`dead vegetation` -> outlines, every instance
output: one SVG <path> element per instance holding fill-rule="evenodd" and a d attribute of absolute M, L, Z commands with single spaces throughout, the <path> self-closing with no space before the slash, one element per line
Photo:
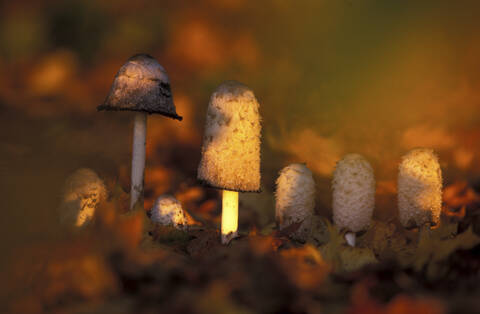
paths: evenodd
<path fill-rule="evenodd" d="M 4 285 L 6 311 L 13 313 L 283 313 L 456 313 L 475 312 L 478 307 L 480 258 L 480 238 L 477 234 L 479 209 L 477 192 L 464 184 L 460 183 L 447 187 L 441 226 L 428 232 L 407 231 L 395 223 L 375 220 L 366 233 L 358 238 L 357 247 L 351 247 L 346 244 L 342 234 L 325 218 L 315 217 L 313 231 L 305 243 L 296 242 L 285 236 L 299 225 L 292 225 L 290 230 L 279 231 L 272 227 L 243 234 L 228 246 L 220 245 L 218 230 L 197 221 L 186 231 L 152 224 L 143 210 L 125 214 L 127 196 L 118 193 L 98 211 L 94 223 L 83 231 L 70 234 L 56 242 L 19 251 L 9 269 L 8 279 Z"/>

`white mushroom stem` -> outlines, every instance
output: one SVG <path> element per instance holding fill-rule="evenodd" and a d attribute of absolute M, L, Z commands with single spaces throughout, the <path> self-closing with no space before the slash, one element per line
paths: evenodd
<path fill-rule="evenodd" d="M 143 198 L 144 180 L 145 162 L 146 140 L 146 128 L 147 114 L 143 112 L 136 112 L 134 120 L 133 145 L 132 154 L 131 183 L 131 193 L 130 209 L 133 209 L 137 202 Z"/>
<path fill-rule="evenodd" d="M 221 232 L 221 238 L 222 244 L 227 244 L 234 238 L 238 235 L 238 192 L 226 190 L 222 190 L 222 209 Z"/>
<path fill-rule="evenodd" d="M 356 238 L 356 234 L 352 232 L 347 232 L 345 235 L 345 237 L 347 244 L 353 247 L 355 247 Z"/>

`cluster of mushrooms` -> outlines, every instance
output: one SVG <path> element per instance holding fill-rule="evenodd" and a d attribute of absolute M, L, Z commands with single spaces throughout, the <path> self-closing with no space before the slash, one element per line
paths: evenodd
<path fill-rule="evenodd" d="M 207 186 L 222 190 L 221 242 L 227 244 L 238 235 L 238 192 L 260 192 L 260 145 L 261 127 L 258 101 L 253 93 L 246 85 L 233 81 L 227 81 L 220 85 L 212 95 L 207 109 L 206 124 L 200 163 L 198 169 L 198 180 Z M 139 54 L 130 58 L 117 73 L 108 97 L 98 110 L 135 111 L 131 179 L 130 208 L 143 207 L 143 188 L 145 165 L 146 123 L 148 114 L 160 114 L 174 119 L 183 120 L 177 113 L 174 105 L 168 77 L 163 67 L 150 55 Z M 424 228 L 439 223 L 442 198 L 442 175 L 437 157 L 431 149 L 417 148 L 403 156 L 398 173 L 398 206 L 400 223 L 407 228 Z M 375 177 L 371 166 L 365 158 L 358 154 L 349 154 L 337 163 L 333 176 L 332 186 L 333 194 L 333 221 L 337 227 L 345 232 L 345 239 L 349 245 L 354 246 L 356 234 L 367 229 L 372 219 L 375 201 Z M 289 236 L 304 241 L 311 231 L 315 204 L 315 184 L 312 173 L 305 164 L 294 163 L 282 169 L 277 180 L 275 215 L 278 228 L 285 229 L 293 224 L 300 224 Z M 104 183 L 91 169 L 80 169 L 68 178 L 62 206 L 62 218 L 77 227 L 85 225 L 92 219 L 97 205 L 107 194 Z M 187 228 L 187 221 L 180 202 L 172 196 L 164 195 L 157 199 L 151 211 L 151 218 L 154 222 L 183 229 Z"/>

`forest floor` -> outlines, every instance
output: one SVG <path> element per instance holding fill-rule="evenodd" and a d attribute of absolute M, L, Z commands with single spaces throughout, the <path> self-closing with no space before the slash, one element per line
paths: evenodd
<path fill-rule="evenodd" d="M 228 245 L 221 245 L 218 228 L 196 217 L 186 232 L 170 227 L 153 225 L 143 209 L 130 212 L 126 210 L 128 195 L 121 193 L 114 194 L 109 202 L 99 208 L 94 222 L 83 230 L 67 232 L 65 237 L 52 243 L 23 248 L 17 252 L 8 267 L 8 277 L 4 283 L 4 311 L 14 313 L 302 313 L 477 313 L 480 306 L 480 196 L 467 184 L 457 184 L 446 188 L 441 224 L 435 228 L 421 230 L 406 230 L 396 223 L 374 220 L 367 231 L 358 237 L 356 248 L 345 244 L 344 236 L 329 220 L 318 216 L 313 219 L 314 228 L 306 242 L 298 242 L 287 236 L 299 226 L 295 225 L 280 232 L 273 223 L 260 230 L 254 230 L 241 234 Z"/>

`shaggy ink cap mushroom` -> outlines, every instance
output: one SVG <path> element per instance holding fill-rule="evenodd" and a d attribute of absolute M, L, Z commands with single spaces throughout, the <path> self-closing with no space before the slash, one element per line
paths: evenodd
<path fill-rule="evenodd" d="M 222 190 L 222 218 L 221 227 L 222 243 L 226 244 L 238 234 L 238 192 L 260 192 L 260 145 L 261 127 L 258 101 L 251 89 L 244 85 L 235 81 L 227 81 L 220 85 L 212 95 L 210 99 L 207 111 L 206 124 L 201 157 L 197 176 L 198 180 L 208 186 Z"/>
<path fill-rule="evenodd" d="M 442 173 L 437 156 L 432 149 L 424 148 L 415 148 L 403 156 L 399 166 L 398 179 L 398 199 L 399 219 L 403 226 L 407 228 L 423 227 L 425 225 L 434 225 L 439 224 L 442 204 Z"/>
<path fill-rule="evenodd" d="M 181 203 L 174 197 L 170 195 L 163 195 L 158 197 L 154 204 L 153 208 L 151 210 L 151 220 L 156 223 L 163 225 L 171 225 L 179 229 L 185 229 L 187 226 L 187 219 L 183 210 Z"/>
<path fill-rule="evenodd" d="M 375 179 L 372 167 L 368 161 L 362 156 L 358 154 L 347 154 L 337 164 L 334 171 L 332 184 L 333 194 L 333 199 L 332 206 L 334 223 L 341 229 L 345 229 L 352 234 L 347 233 L 346 238 L 350 245 L 354 246 L 356 232 L 366 230 L 369 226 L 371 221 L 375 203 Z"/>
<path fill-rule="evenodd" d="M 312 173 L 304 164 L 294 163 L 282 169 L 276 182 L 277 187 L 275 195 L 276 197 L 276 219 L 280 229 L 284 229 L 293 224 L 297 223 L 301 223 L 298 229 L 290 236 L 296 239 L 302 240 L 306 240 L 311 230 L 311 219 L 314 214 L 315 200 L 315 184 Z"/>
<path fill-rule="evenodd" d="M 81 227 L 89 223 L 93 218 L 98 204 L 107 199 L 107 191 L 103 181 L 93 170 L 86 168 L 81 168 L 72 173 L 66 180 L 64 188 L 62 203 L 60 207 L 60 211 L 61 221 L 65 224 Z"/>
<path fill-rule="evenodd" d="M 133 209 L 137 203 L 142 203 L 144 184 L 145 160 L 146 133 L 147 127 L 147 114 L 160 114 L 175 119 L 182 120 L 181 116 L 177 115 L 173 100 L 168 76 L 162 66 L 152 57 L 146 54 L 137 54 L 129 59 L 121 68 L 116 75 L 109 94 L 103 104 L 97 107 L 98 110 L 113 110 L 132 111 L 136 112 L 134 118 L 133 142 L 132 157 L 130 203 L 130 208 Z"/>
<path fill-rule="evenodd" d="M 116 75 L 110 91 L 104 103 L 96 108 L 100 110 L 127 111 L 138 111 L 153 114 L 160 114 L 175 119 L 182 120 L 182 117 L 177 114 L 173 101 L 169 78 L 163 67 L 151 56 L 147 54 L 137 54 L 128 59 L 126 63 L 122 66 Z"/>

